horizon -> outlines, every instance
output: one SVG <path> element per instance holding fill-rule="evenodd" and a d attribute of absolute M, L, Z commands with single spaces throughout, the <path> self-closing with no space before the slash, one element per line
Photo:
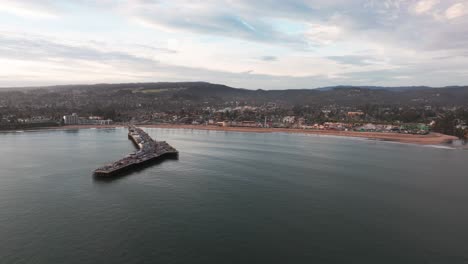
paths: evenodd
<path fill-rule="evenodd" d="M 204 83 L 212 85 L 216 85 L 225 86 L 229 88 L 247 90 L 255 91 L 260 90 L 269 91 L 292 90 L 318 90 L 330 88 L 360 88 L 364 89 L 371 88 L 385 89 L 387 90 L 403 88 L 409 88 L 408 91 L 412 88 L 444 89 L 447 88 L 464 88 L 468 87 L 468 85 L 456 85 L 438 86 L 416 85 L 387 86 L 371 85 L 351 85 L 339 84 L 331 86 L 312 87 L 310 88 L 305 87 L 299 88 L 288 88 L 280 89 L 282 88 L 273 89 L 251 88 L 239 87 L 235 87 L 231 86 L 221 83 L 215 83 L 203 81 L 197 81 L 183 82 L 179 81 L 159 82 L 150 82 L 136 82 L 114 83 L 88 83 L 90 84 L 80 83 L 60 84 L 54 85 L 32 86 L 24 86 L 0 87 L 0 92 L 3 88 L 5 90 L 28 89 L 44 89 L 57 87 L 78 86 L 90 86 L 109 85 L 142 84 L 157 84 L 166 83 L 170 84 L 179 83 L 183 84 L 194 83 Z"/>
<path fill-rule="evenodd" d="M 2 0 L 0 10 L 0 88 L 23 88 L 63 85 L 80 85 L 161 82 L 193 82 L 199 80 L 252 90 L 312 89 L 336 86 L 375 86 L 390 87 L 413 86 L 446 87 L 458 83 L 468 83 L 468 2 L 459 0 L 390 0 L 384 1 L 362 0 L 350 1 L 338 0 L 244 1 L 209 1 L 197 2 L 185 0 L 167 1 L 102 1 L 95 3 L 88 1 L 60 1 Z"/>

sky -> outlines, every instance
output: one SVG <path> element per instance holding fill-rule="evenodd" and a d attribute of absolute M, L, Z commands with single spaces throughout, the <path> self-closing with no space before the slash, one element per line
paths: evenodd
<path fill-rule="evenodd" d="M 171 81 L 204 81 L 251 89 L 291 89 L 343 85 L 398 86 L 422 85 L 435 86 L 468 85 L 468 1 L 458 0 L 213 0 L 25 0 L 0 0 L 0 87 L 39 86 L 47 85 Z"/>

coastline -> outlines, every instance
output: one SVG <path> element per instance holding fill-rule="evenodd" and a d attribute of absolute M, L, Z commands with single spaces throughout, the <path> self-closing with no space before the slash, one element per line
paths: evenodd
<path fill-rule="evenodd" d="M 452 140 L 457 140 L 457 137 L 433 132 L 426 135 L 401 134 L 397 133 L 373 132 L 342 131 L 330 130 L 316 130 L 302 129 L 280 128 L 263 128 L 241 127 L 223 127 L 211 125 L 184 125 L 162 124 L 153 125 L 143 124 L 139 127 L 154 128 L 181 129 L 194 130 L 208 130 L 215 131 L 236 132 L 259 133 L 279 133 L 302 134 L 323 135 L 332 136 L 353 137 L 387 141 L 424 145 L 438 145 L 450 142 Z M 31 130 L 20 130 L 23 131 L 59 130 L 93 129 L 91 128 L 102 129 L 125 127 L 125 125 L 114 124 L 116 125 L 73 125 L 57 127 L 52 127 L 38 128 Z M 7 133 L 16 132 L 14 129 L 9 131 L 0 131 Z"/>
<path fill-rule="evenodd" d="M 0 134 L 5 133 L 31 132 L 50 131 L 65 131 L 69 130 L 90 129 L 110 129 L 115 128 L 126 127 L 126 125 L 66 125 L 64 126 L 44 127 L 40 127 L 28 129 L 5 130 L 0 130 Z"/>
<path fill-rule="evenodd" d="M 5 130 L 0 130 L 0 133 L 9 133 L 21 131 L 22 132 L 47 131 L 53 130 L 52 131 L 56 130 L 60 131 L 65 130 L 89 129 L 95 128 L 98 129 L 106 129 L 111 128 L 126 127 L 126 125 L 120 125 L 114 124 L 116 125 L 66 125 L 62 126 L 44 127 L 38 127 L 29 129 L 25 129 Z"/>
<path fill-rule="evenodd" d="M 331 136 L 354 137 L 380 140 L 423 145 L 437 145 L 446 143 L 459 138 L 453 136 L 432 132 L 430 134 L 426 135 L 401 134 L 397 133 L 371 132 L 344 131 L 328 130 L 291 129 L 287 128 L 261 128 L 239 127 L 224 127 L 200 125 L 177 125 L 162 124 L 158 125 L 141 125 L 141 127 L 154 128 L 182 129 L 207 130 L 233 132 L 270 133 L 281 133 L 302 134 L 325 135 Z"/>

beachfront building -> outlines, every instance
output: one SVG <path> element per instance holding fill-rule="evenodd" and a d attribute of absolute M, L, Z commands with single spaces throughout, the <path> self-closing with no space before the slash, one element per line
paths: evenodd
<path fill-rule="evenodd" d="M 288 124 L 292 124 L 294 123 L 296 118 L 294 117 L 296 116 L 285 116 L 282 121 L 284 121 L 282 122 Z"/>
<path fill-rule="evenodd" d="M 337 122 L 325 122 L 323 125 L 325 129 L 334 130 L 346 130 L 350 125 L 345 123 Z"/>
<path fill-rule="evenodd" d="M 375 130 L 377 130 L 377 126 L 373 124 L 369 123 L 367 124 L 366 124 L 360 127 L 357 127 L 356 130 L 363 132 L 377 131 Z"/>
<path fill-rule="evenodd" d="M 78 115 L 75 113 L 71 114 L 73 115 L 65 115 L 63 118 L 64 124 L 67 125 L 78 125 L 80 120 L 79 119 Z"/>
<path fill-rule="evenodd" d="M 352 118 L 357 117 L 363 116 L 364 114 L 364 112 L 360 111 L 354 111 L 352 112 L 347 112 L 348 117 Z"/>
<path fill-rule="evenodd" d="M 228 121 L 224 121 L 220 122 L 215 123 L 219 126 L 226 127 L 230 126 L 230 122 Z"/>
<path fill-rule="evenodd" d="M 79 120 L 79 124 L 86 125 L 110 125 L 112 122 L 112 120 L 108 119 L 93 119 L 87 118 L 89 119 L 81 118 Z"/>
<path fill-rule="evenodd" d="M 238 122 L 237 125 L 237 126 L 244 127 L 258 127 L 260 126 L 256 123 L 258 122 L 252 121 L 240 121 L 242 122 Z"/>
<path fill-rule="evenodd" d="M 103 119 L 102 117 L 92 116 L 88 117 L 90 118 L 83 118 L 79 117 L 76 113 L 71 114 L 73 115 L 64 115 L 63 120 L 65 125 L 108 125 L 112 123 L 112 120 L 108 119 Z"/>

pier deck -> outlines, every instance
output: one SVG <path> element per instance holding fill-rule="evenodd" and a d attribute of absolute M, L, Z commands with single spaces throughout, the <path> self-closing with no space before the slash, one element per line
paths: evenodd
<path fill-rule="evenodd" d="M 139 167 L 149 162 L 168 156 L 177 156 L 179 152 L 165 141 L 155 141 L 145 132 L 141 129 L 134 126 L 129 126 L 128 138 L 137 146 L 138 150 L 117 161 L 99 168 L 94 171 L 94 176 L 112 176 L 125 171 Z"/>

